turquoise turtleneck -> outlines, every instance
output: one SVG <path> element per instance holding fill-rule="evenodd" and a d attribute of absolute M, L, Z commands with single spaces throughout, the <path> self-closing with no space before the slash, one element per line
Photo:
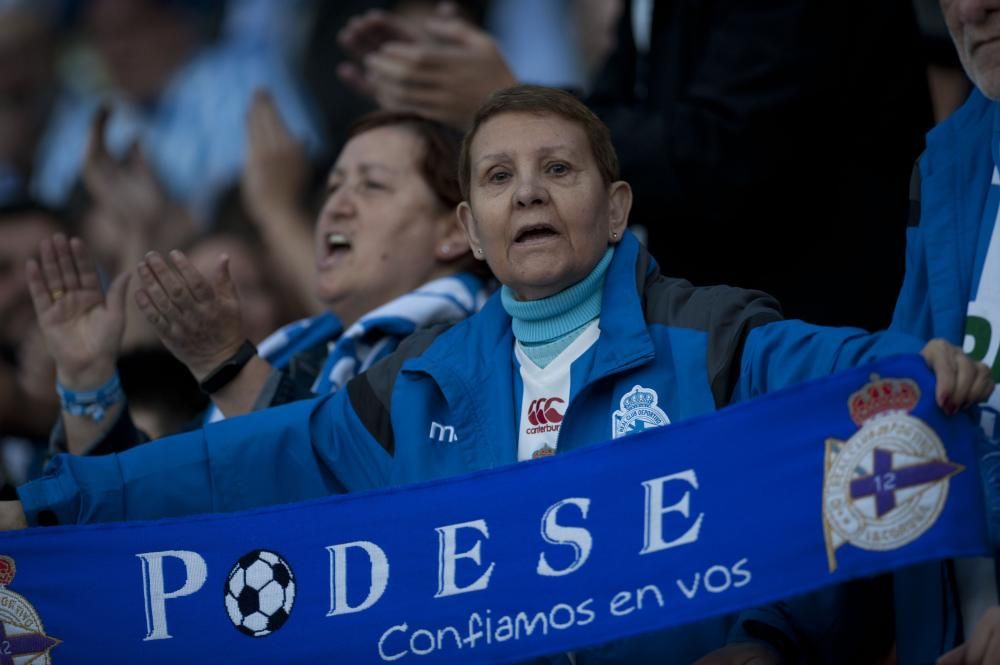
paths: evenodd
<path fill-rule="evenodd" d="M 608 248 L 604 255 L 589 275 L 576 284 L 551 296 L 537 300 L 519 301 L 506 285 L 501 288 L 501 298 L 503 307 L 512 318 L 512 331 L 527 356 L 537 365 L 543 368 L 580 335 L 589 324 L 599 317 L 605 276 L 614 252 L 613 246 Z"/>

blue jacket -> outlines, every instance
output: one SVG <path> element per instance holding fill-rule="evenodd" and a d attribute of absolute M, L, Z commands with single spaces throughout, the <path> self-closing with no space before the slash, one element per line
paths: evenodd
<path fill-rule="evenodd" d="M 910 190 L 914 206 L 908 233 L 905 277 L 890 329 L 928 339 L 940 336 L 961 347 L 968 306 L 981 273 L 993 221 L 986 208 L 997 205 L 991 198 L 991 175 L 995 166 L 1000 164 L 1000 104 L 990 101 L 976 89 L 962 108 L 928 134 L 926 150 L 919 161 Z M 964 641 L 958 601 L 951 564 L 928 564 L 896 573 L 897 657 L 900 665 L 933 662 L 938 655 Z"/>
<path fill-rule="evenodd" d="M 99 458 L 57 457 L 44 478 L 20 489 L 29 523 L 67 523 L 152 518 L 209 511 L 226 511 L 459 474 L 516 462 L 518 415 L 514 406 L 511 321 L 495 295 L 480 313 L 449 328 L 432 328 L 408 338 L 399 350 L 331 396 L 213 424 L 200 431 L 166 439 L 114 456 Z M 673 422 L 712 412 L 726 404 L 892 354 L 918 351 L 923 342 L 891 331 L 872 335 L 856 329 L 821 328 L 796 321 L 782 321 L 775 301 L 763 293 L 726 287 L 697 288 L 685 281 L 665 277 L 630 233 L 617 248 L 605 280 L 599 336 L 583 386 L 567 406 L 559 439 L 559 452 L 611 439 L 613 417 L 622 397 L 636 385 L 657 391 L 659 405 Z M 662 641 L 662 633 L 644 639 L 668 648 L 655 652 L 672 656 L 669 662 L 689 662 L 724 643 L 726 623 L 707 622 L 683 629 L 684 640 Z M 585 660 L 635 662 L 629 646 L 615 644 Z M 779 610 L 766 620 L 787 635 L 797 630 Z"/>

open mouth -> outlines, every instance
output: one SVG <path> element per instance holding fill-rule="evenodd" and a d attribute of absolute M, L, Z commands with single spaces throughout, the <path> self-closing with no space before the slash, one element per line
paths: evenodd
<path fill-rule="evenodd" d="M 545 224 L 537 224 L 524 227 L 516 233 L 514 240 L 517 244 L 543 241 L 558 235 L 556 231 L 552 226 Z"/>
<path fill-rule="evenodd" d="M 324 235 L 324 240 L 323 255 L 321 260 L 324 265 L 328 265 L 335 262 L 348 253 L 351 249 L 351 241 L 349 237 L 344 234 L 336 232 L 332 232 Z"/>

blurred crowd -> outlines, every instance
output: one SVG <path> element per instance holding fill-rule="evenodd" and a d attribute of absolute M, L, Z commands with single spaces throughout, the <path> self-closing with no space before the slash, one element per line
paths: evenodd
<path fill-rule="evenodd" d="M 770 292 L 780 302 L 786 317 L 874 331 L 888 327 L 904 275 L 911 173 L 927 132 L 961 105 L 971 90 L 935 0 L 0 0 L 0 471 L 6 493 L 41 473 L 45 460 L 58 449 L 82 453 L 116 450 L 226 416 L 334 389 L 381 358 L 415 327 L 467 317 L 495 284 L 471 257 L 462 232 L 448 226 L 462 196 L 454 176 L 461 134 L 490 93 L 520 82 L 561 88 L 581 97 L 610 129 L 624 179 L 635 192 L 630 224 L 666 272 L 699 284 L 730 284 Z M 108 449 L 90 447 L 95 436 L 109 437 L 89 416 L 76 423 L 61 419 L 56 372 L 66 386 L 73 359 L 112 358 L 128 399 L 128 432 L 116 431 Z M 87 331 L 95 348 L 51 353 L 61 319 L 35 301 L 30 282 L 44 279 L 53 304 L 89 279 L 97 306 L 123 319 L 73 329 Z M 215 407 L 198 385 L 210 380 L 217 360 L 234 356 L 233 341 L 249 340 L 282 375 L 279 379 L 250 364 L 240 378 L 248 386 Z M 193 295 L 189 302 L 158 291 L 170 291 L 172 275 L 200 275 L 217 289 L 232 289 L 238 306 L 198 318 L 170 314 L 197 310 L 197 279 L 186 280 Z M 891 637 L 891 605 L 869 607 L 870 633 Z M 891 638 L 862 644 L 851 662 L 876 662 L 891 649 Z M 421 285 L 436 284 L 448 296 L 448 307 L 405 299 Z M 391 211 L 368 190 L 391 187 L 400 197 Z M 366 215 L 395 220 L 383 227 L 351 226 Z M 199 356 L 185 340 L 209 340 L 214 353 Z"/>

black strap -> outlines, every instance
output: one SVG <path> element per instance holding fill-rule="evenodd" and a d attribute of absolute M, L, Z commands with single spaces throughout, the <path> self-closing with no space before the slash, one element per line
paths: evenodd
<path fill-rule="evenodd" d="M 236 353 L 217 367 L 199 384 L 202 391 L 210 395 L 221 389 L 237 377 L 243 368 L 257 353 L 257 349 L 249 340 L 245 340 Z"/>

